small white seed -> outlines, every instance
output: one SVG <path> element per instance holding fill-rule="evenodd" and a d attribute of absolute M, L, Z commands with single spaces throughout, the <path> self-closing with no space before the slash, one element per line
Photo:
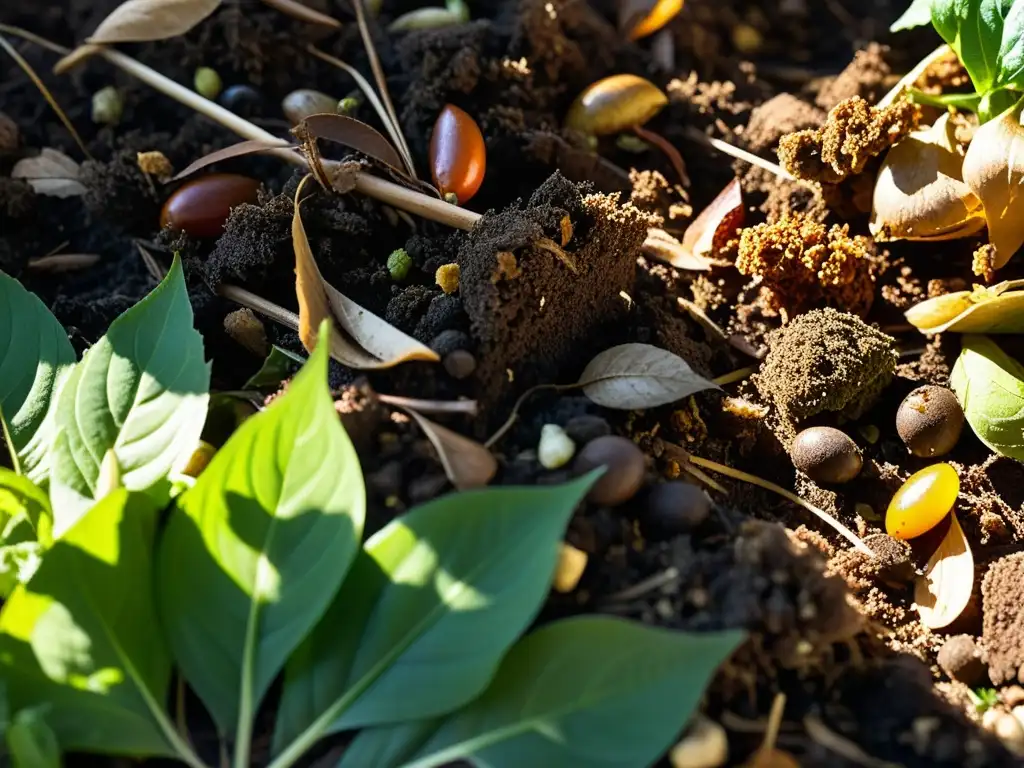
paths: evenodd
<path fill-rule="evenodd" d="M 719 724 L 699 714 L 685 736 L 671 751 L 669 757 L 673 768 L 717 768 L 728 761 L 728 739 L 724 728 Z"/>
<path fill-rule="evenodd" d="M 1017 718 L 1013 715 L 1004 713 L 996 720 L 994 730 L 995 734 L 1010 751 L 1019 756 L 1024 755 L 1024 730 Z"/>
<path fill-rule="evenodd" d="M 559 558 L 553 582 L 553 587 L 557 592 L 565 594 L 572 592 L 578 584 L 586 568 L 589 556 L 584 552 L 566 543 L 562 543 Z"/>
<path fill-rule="evenodd" d="M 559 468 L 568 463 L 575 453 L 575 443 L 560 426 L 553 424 L 545 424 L 542 428 L 537 452 L 539 461 L 544 468 L 551 470 Z"/>

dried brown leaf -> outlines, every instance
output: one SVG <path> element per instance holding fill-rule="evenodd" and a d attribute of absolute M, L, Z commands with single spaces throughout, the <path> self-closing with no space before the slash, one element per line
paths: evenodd
<path fill-rule="evenodd" d="M 737 229 L 743 227 L 745 212 L 741 185 L 737 179 L 733 179 L 699 215 L 687 228 L 683 236 L 682 243 L 684 247 L 697 257 L 703 257 L 724 247 L 729 240 L 735 237 Z"/>
<path fill-rule="evenodd" d="M 586 367 L 578 383 L 588 398 L 604 407 L 626 410 L 649 408 L 673 403 L 697 392 L 709 389 L 720 389 L 714 383 L 696 374 L 682 358 L 666 350 L 646 344 L 628 343 L 608 349 L 597 355 Z"/>
<path fill-rule="evenodd" d="M 246 140 L 212 152 L 196 160 L 176 175 L 171 181 L 180 180 L 200 170 L 216 163 L 239 157 L 266 152 L 279 149 L 299 149 L 285 139 L 271 141 L 267 140 Z"/>
<path fill-rule="evenodd" d="M 307 350 L 312 351 L 316 345 L 319 325 L 326 318 L 344 331 L 331 334 L 331 356 L 345 366 L 361 370 L 383 369 L 411 360 L 439 361 L 436 353 L 346 297 L 325 282 L 316 264 L 301 217 L 300 195 L 308 175 L 296 190 L 292 227 L 292 239 L 296 262 L 296 293 L 299 305 L 299 336 Z"/>
<path fill-rule="evenodd" d="M 79 181 L 80 167 L 76 161 L 64 154 L 51 148 L 43 148 L 39 155 L 22 159 L 16 163 L 11 172 L 11 177 L 24 179 L 37 194 L 62 198 L 81 196 L 87 191 Z"/>
<path fill-rule="evenodd" d="M 374 158 L 400 172 L 403 167 L 402 159 L 393 145 L 373 127 L 356 119 L 342 115 L 325 113 L 308 116 L 303 122 L 309 134 L 318 138 L 338 143 Z"/>
<path fill-rule="evenodd" d="M 969 545 L 954 512 L 950 512 L 950 526 L 944 538 L 925 566 L 923 575 L 916 579 L 914 598 L 922 625 L 930 629 L 939 629 L 947 626 L 959 617 L 970 601 L 974 582 L 974 559 Z"/>
<path fill-rule="evenodd" d="M 458 490 L 463 490 L 486 486 L 493 478 L 497 471 L 497 461 L 491 452 L 482 445 L 449 429 L 427 419 L 412 409 L 404 408 L 422 430 L 436 450 L 447 477 Z"/>
<path fill-rule="evenodd" d="M 1002 267 L 1024 243 L 1024 196 L 1020 193 L 1024 181 L 1024 127 L 1021 123 L 1024 104 L 1023 98 L 1016 106 L 978 128 L 974 135 L 963 163 L 963 177 L 966 184 L 982 202 L 988 227 L 989 241 L 996 251 L 993 267 L 997 269 Z"/>
<path fill-rule="evenodd" d="M 262 0 L 265 4 L 285 14 L 302 21 L 319 24 L 334 28 L 340 28 L 341 24 L 337 19 L 308 7 L 294 0 Z"/>
<path fill-rule="evenodd" d="M 221 0 L 126 0 L 109 14 L 86 41 L 92 44 L 105 44 L 164 40 L 184 34 L 208 17 L 221 5 Z"/>
<path fill-rule="evenodd" d="M 66 254 L 62 253 L 29 259 L 27 267 L 32 270 L 41 272 L 58 273 L 69 272 L 87 268 L 97 263 L 101 257 L 97 254 Z"/>
<path fill-rule="evenodd" d="M 870 232 L 879 240 L 946 240 L 967 237 L 979 231 L 986 225 L 980 199 L 963 180 L 964 155 L 956 139 L 947 113 L 930 128 L 912 133 L 890 148 L 879 173 L 874 190 Z"/>
<path fill-rule="evenodd" d="M 1003 282 L 991 287 L 977 287 L 971 291 L 960 291 L 928 299 L 910 308 L 905 314 L 908 321 L 922 332 L 928 334 L 947 332 L 970 333 L 1024 333 L 1024 290 L 1015 290 L 1024 287 L 1024 280 Z"/>

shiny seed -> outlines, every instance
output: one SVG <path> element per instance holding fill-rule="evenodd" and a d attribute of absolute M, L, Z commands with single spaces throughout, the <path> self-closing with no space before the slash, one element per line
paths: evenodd
<path fill-rule="evenodd" d="M 574 464 L 574 470 L 577 475 L 583 474 L 601 466 L 606 466 L 605 474 L 601 476 L 590 490 L 587 499 L 593 503 L 608 506 L 616 506 L 633 498 L 643 484 L 646 467 L 644 454 L 637 445 L 630 440 L 619 436 L 607 436 L 598 438 L 585 445 L 578 454 Z"/>
<path fill-rule="evenodd" d="M 282 110 L 287 119 L 295 126 L 311 115 L 325 113 L 335 113 L 339 100 L 319 91 L 308 89 L 298 89 L 288 94 L 282 101 Z"/>
<path fill-rule="evenodd" d="M 911 539 L 926 533 L 940 522 L 955 504 L 959 491 L 959 479 L 956 471 L 949 463 L 939 463 L 926 468 L 912 475 L 896 493 L 890 502 L 886 515 L 886 529 L 889 535 L 899 539 Z"/>
<path fill-rule="evenodd" d="M 185 231 L 188 235 L 198 238 L 212 238 L 220 235 L 232 208 L 243 203 L 256 203 L 260 182 L 249 177 L 233 174 L 211 174 L 186 183 L 171 195 L 165 203 L 161 213 L 160 224 L 162 228 L 168 227 Z"/>
<path fill-rule="evenodd" d="M 253 116 L 260 113 L 263 102 L 263 97 L 259 90 L 248 84 L 238 84 L 227 87 L 221 95 L 219 101 L 224 107 L 241 116 L 246 117 Z"/>
<path fill-rule="evenodd" d="M 208 99 L 215 99 L 221 91 L 222 87 L 222 82 L 218 73 L 210 67 L 198 67 L 194 75 L 194 89 L 201 95 Z"/>
<path fill-rule="evenodd" d="M 897 432 L 913 455 L 926 458 L 941 456 L 952 450 L 958 441 L 963 428 L 965 417 L 962 408 L 953 392 L 943 387 L 928 385 L 917 388 L 906 397 L 899 407 L 896 418 Z"/>
<path fill-rule="evenodd" d="M 562 543 L 558 561 L 552 585 L 555 591 L 563 594 L 572 592 L 578 584 L 586 568 L 588 561 L 588 554 L 566 543 Z"/>
<path fill-rule="evenodd" d="M 635 75 L 624 74 L 609 77 L 592 84 L 578 96 L 569 109 L 565 122 L 567 127 L 585 134 L 598 136 L 614 134 L 636 126 L 642 126 L 658 113 L 668 102 L 667 96 L 651 82 Z"/>
<path fill-rule="evenodd" d="M 790 455 L 795 467 L 816 482 L 840 484 L 848 482 L 858 475 L 862 466 L 862 460 L 860 452 L 853 440 L 843 432 L 831 427 L 812 427 L 799 433 L 791 446 Z"/>
<path fill-rule="evenodd" d="M 562 427 L 556 424 L 546 424 L 542 426 L 537 452 L 539 462 L 546 469 L 552 470 L 560 468 L 569 462 L 575 453 L 575 444 L 568 436 Z"/>
<path fill-rule="evenodd" d="M 702 525 L 708 518 L 711 507 L 710 500 L 705 492 L 695 485 L 680 481 L 670 481 L 653 486 L 647 494 L 645 508 L 640 521 L 643 534 L 653 540 L 665 540 L 680 535 L 691 533 Z"/>
<path fill-rule="evenodd" d="M 680 12 L 683 6 L 683 0 L 659 0 L 650 11 L 633 26 L 627 36 L 629 40 L 635 41 L 652 34 L 660 29 Z"/>
<path fill-rule="evenodd" d="M 470 115 L 456 106 L 449 104 L 443 108 L 436 121 L 431 136 L 429 154 L 432 174 L 435 185 L 445 198 L 453 194 L 459 204 L 464 204 L 475 195 L 484 180 L 486 168 L 486 147 L 480 128 Z"/>

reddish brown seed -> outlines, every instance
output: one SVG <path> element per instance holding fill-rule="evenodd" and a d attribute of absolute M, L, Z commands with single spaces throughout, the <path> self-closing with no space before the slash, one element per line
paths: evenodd
<path fill-rule="evenodd" d="M 430 144 L 430 159 L 432 174 L 435 185 L 443 195 L 454 192 L 460 204 L 464 204 L 477 192 L 483 181 L 486 168 L 486 148 L 480 128 L 469 114 L 454 105 L 448 104 L 442 110 L 435 123 Z"/>
<path fill-rule="evenodd" d="M 590 502 L 604 506 L 616 506 L 624 503 L 634 497 L 643 484 L 646 468 L 644 452 L 632 441 L 620 436 L 608 435 L 591 441 L 577 454 L 574 464 L 574 471 L 578 476 L 601 466 L 606 467 L 605 473 L 595 482 L 587 496 Z"/>
<path fill-rule="evenodd" d="M 256 202 L 260 181 L 244 176 L 233 174 L 211 174 L 186 183 L 172 194 L 165 203 L 161 212 L 160 223 L 162 228 L 169 227 L 182 230 L 192 237 L 201 238 L 213 238 L 222 234 L 224 225 L 232 208 L 241 204 Z"/>

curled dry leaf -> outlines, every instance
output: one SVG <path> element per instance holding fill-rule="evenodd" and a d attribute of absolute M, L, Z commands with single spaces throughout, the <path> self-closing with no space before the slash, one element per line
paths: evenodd
<path fill-rule="evenodd" d="M 592 401 L 604 407 L 627 410 L 655 407 L 675 402 L 700 391 L 719 388 L 714 383 L 696 374 L 684 360 L 671 352 L 647 344 L 629 343 L 610 348 L 597 355 L 586 367 L 577 384 Z"/>
<path fill-rule="evenodd" d="M 905 314 L 908 321 L 924 333 L 933 334 L 945 332 L 972 333 L 1024 333 L 1024 290 L 1015 290 L 1024 287 L 1024 280 L 1003 282 L 991 287 L 976 286 L 973 290 L 956 292 L 932 298 L 911 307 Z"/>
<path fill-rule="evenodd" d="M 733 179 L 686 229 L 682 241 L 683 246 L 696 256 L 703 257 L 724 247 L 726 243 L 736 235 L 736 231 L 744 225 L 745 213 L 741 185 L 737 179 Z"/>
<path fill-rule="evenodd" d="M 292 238 L 296 261 L 296 292 L 299 305 L 299 336 L 306 349 L 312 352 L 316 345 L 317 329 L 325 318 L 341 328 L 342 332 L 331 334 L 331 356 L 343 365 L 360 370 L 384 369 L 411 360 L 440 361 L 436 353 L 346 297 L 324 281 L 315 261 L 301 217 L 300 195 L 308 175 L 296 189 L 292 227 Z"/>
<path fill-rule="evenodd" d="M 429 420 L 410 408 L 402 408 L 417 424 L 437 451 L 446 476 L 458 490 L 463 490 L 486 486 L 497 472 L 497 461 L 491 452 L 484 446 L 447 428 Z"/>
<path fill-rule="evenodd" d="M 960 616 L 970 600 L 974 582 L 974 559 L 969 545 L 958 522 L 955 512 L 951 512 L 950 526 L 944 538 L 925 566 L 924 574 L 916 579 L 914 599 L 922 624 L 930 629 L 939 629 L 947 626 Z"/>
<path fill-rule="evenodd" d="M 337 19 L 308 7 L 295 0 L 262 0 L 265 4 L 283 13 L 299 20 L 335 28 L 340 28 L 341 24 Z"/>
<path fill-rule="evenodd" d="M 338 143 L 376 159 L 402 174 L 403 163 L 398 152 L 386 138 L 371 126 L 353 118 L 338 114 L 325 113 L 308 116 L 303 122 L 310 136 Z"/>
<path fill-rule="evenodd" d="M 1024 243 L 1024 198 L 1021 187 L 1024 182 L 1024 127 L 1021 123 L 1024 98 L 1014 107 L 978 128 L 974 135 L 963 163 L 963 178 L 971 190 L 981 201 L 988 226 L 989 242 L 997 250 L 992 266 L 997 269 L 1003 266 Z"/>
<path fill-rule="evenodd" d="M 222 0 L 126 0 L 109 14 L 86 41 L 92 44 L 105 44 L 164 40 L 184 34 L 208 17 L 220 6 Z"/>
<path fill-rule="evenodd" d="M 12 178 L 20 178 L 25 180 L 37 194 L 62 198 L 81 196 L 86 190 L 79 180 L 80 172 L 80 165 L 65 154 L 51 148 L 44 148 L 39 155 L 23 159 L 17 162 L 11 172 Z"/>
<path fill-rule="evenodd" d="M 979 231 L 985 224 L 980 200 L 965 183 L 963 175 L 964 154 L 956 138 L 947 113 L 930 128 L 912 133 L 890 148 L 879 173 L 874 191 L 870 230 L 877 240 L 946 240 L 967 237 Z"/>
<path fill-rule="evenodd" d="M 282 149 L 298 150 L 298 147 L 285 140 L 246 140 L 212 152 L 196 160 L 171 179 L 173 181 L 182 179 L 204 168 L 216 163 L 239 157 Z"/>

